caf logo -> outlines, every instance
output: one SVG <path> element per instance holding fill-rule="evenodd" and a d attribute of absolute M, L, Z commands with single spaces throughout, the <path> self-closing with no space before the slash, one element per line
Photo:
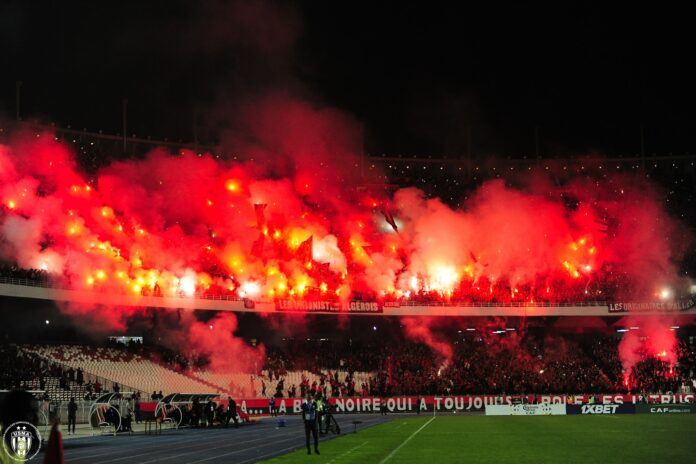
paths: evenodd
<path fill-rule="evenodd" d="M 37 428 L 29 422 L 16 422 L 9 426 L 5 431 L 3 435 L 3 445 L 8 456 L 13 459 L 20 461 L 30 460 L 38 454 L 41 446 L 41 437 Z"/>

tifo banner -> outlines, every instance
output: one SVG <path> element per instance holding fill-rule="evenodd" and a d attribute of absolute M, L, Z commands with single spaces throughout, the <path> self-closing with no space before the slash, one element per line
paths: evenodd
<path fill-rule="evenodd" d="M 386 308 L 399 308 L 401 307 L 401 303 L 398 301 L 386 301 L 382 303 L 382 306 Z"/>
<path fill-rule="evenodd" d="M 511 405 L 521 399 L 510 396 L 477 395 L 473 396 L 452 396 L 394 397 L 383 398 L 375 397 L 332 398 L 328 401 L 335 407 L 337 413 L 380 412 L 383 406 L 389 413 L 408 412 L 484 412 L 486 407 L 490 405 Z M 559 395 L 539 396 L 539 403 L 564 405 L 564 397 Z"/>
<path fill-rule="evenodd" d="M 483 413 L 487 405 L 522 403 L 522 397 L 483 395 L 468 395 L 464 396 L 410 396 L 388 397 L 355 397 L 329 398 L 329 403 L 333 408 L 335 413 L 378 413 L 385 409 L 388 413 L 417 412 L 474 412 Z M 269 399 L 242 399 L 237 402 L 243 410 L 250 414 L 269 414 Z M 303 398 L 276 398 L 276 406 L 280 413 L 299 413 Z M 565 397 L 561 395 L 547 395 L 537 396 L 531 395 L 526 398 L 527 402 L 535 402 L 549 404 L 565 405 Z"/>
<path fill-rule="evenodd" d="M 566 414 L 617 414 L 626 413 L 625 405 L 631 413 L 635 411 L 636 404 L 642 403 L 642 397 L 637 395 L 595 395 L 595 404 L 588 404 L 590 395 L 531 395 L 525 396 L 463 395 L 461 396 L 409 396 L 387 397 L 353 397 L 329 398 L 329 403 L 337 414 L 366 413 L 379 413 L 384 409 L 389 413 L 444 412 L 482 413 L 492 406 L 503 406 L 507 408 L 517 408 L 520 414 L 525 413 L 524 407 L 541 407 L 545 405 L 560 406 Z M 650 395 L 644 398 L 649 402 L 646 406 L 673 405 L 694 405 L 694 395 Z M 252 415 L 265 415 L 270 413 L 268 398 L 240 399 L 236 401 L 243 411 Z M 299 413 L 303 398 L 276 398 L 276 406 L 279 413 L 286 414 Z M 583 412 L 581 406 L 592 406 Z M 599 406 L 611 406 L 604 409 Z M 618 410 L 613 406 L 621 406 Z M 511 411 L 504 414 L 511 415 Z"/>
<path fill-rule="evenodd" d="M 616 302 L 608 304 L 608 309 L 610 313 L 635 312 L 635 313 L 646 312 L 675 312 L 688 311 L 696 306 L 696 299 L 692 297 L 688 299 L 683 300 L 656 302 L 644 302 L 640 303 L 630 302 Z"/>
<path fill-rule="evenodd" d="M 350 301 L 351 302 L 328 301 L 311 301 L 280 299 L 276 299 L 275 306 L 277 311 L 321 312 L 338 312 L 361 313 L 381 313 L 383 309 L 380 303 L 376 302 Z"/>
<path fill-rule="evenodd" d="M 566 405 L 566 413 L 569 415 L 575 415 L 579 414 L 586 415 L 603 415 L 626 414 L 634 414 L 636 411 L 636 406 L 633 404 L 586 404 L 582 405 Z"/>
<path fill-rule="evenodd" d="M 539 404 L 487 405 L 485 408 L 485 414 L 488 416 L 526 415 L 527 416 L 554 415 L 566 415 L 566 406 L 562 404 L 555 404 L 545 403 L 543 404 Z"/>
<path fill-rule="evenodd" d="M 675 404 L 677 405 L 667 404 L 663 405 L 659 404 L 640 404 L 636 406 L 636 412 L 642 414 L 675 414 L 692 413 L 696 412 L 696 405 L 692 404 Z"/>
<path fill-rule="evenodd" d="M 667 394 L 633 395 L 623 394 L 600 394 L 595 396 L 595 403 L 608 404 L 638 404 L 642 403 L 659 404 L 681 404 L 694 403 L 696 396 L 692 394 L 679 394 L 675 395 Z M 565 401 L 569 404 L 589 404 L 591 395 L 568 395 Z"/>

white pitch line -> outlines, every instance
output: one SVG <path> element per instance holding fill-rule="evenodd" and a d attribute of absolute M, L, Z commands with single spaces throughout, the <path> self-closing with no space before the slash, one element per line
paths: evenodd
<path fill-rule="evenodd" d="M 431 423 L 435 419 L 434 415 L 429 421 L 424 424 L 417 430 L 413 433 L 396 448 L 386 457 L 378 464 L 383 464 L 390 460 L 391 458 L 417 434 Z"/>
<path fill-rule="evenodd" d="M 356 446 L 336 457 L 330 460 L 327 464 L 330 464 L 346 456 L 351 453 L 357 449 L 362 447 L 363 446 L 369 442 L 367 441 L 366 441 L 361 444 Z"/>

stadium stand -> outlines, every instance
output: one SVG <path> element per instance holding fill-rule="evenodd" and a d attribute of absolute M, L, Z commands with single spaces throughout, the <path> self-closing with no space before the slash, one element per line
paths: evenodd
<path fill-rule="evenodd" d="M 268 348 L 265 366 L 259 373 L 219 373 L 206 368 L 204 359 L 186 359 L 184 355 L 161 349 L 171 362 L 163 361 L 159 347 L 149 347 L 52 345 L 0 345 L 0 389 L 21 388 L 46 392 L 45 398 L 65 403 L 70 397 L 87 398 L 101 392 L 116 390 L 138 392 L 148 400 L 152 391 L 167 393 L 218 393 L 239 398 L 297 397 L 320 392 L 329 397 L 410 395 L 431 394 L 539 394 L 572 392 L 585 393 L 691 393 L 696 379 L 696 349 L 694 337 L 679 338 L 676 353 L 678 362 L 671 364 L 656 354 L 645 353 L 629 373 L 625 373 L 619 358 L 619 337 L 607 334 L 553 334 L 538 330 L 520 334 L 486 335 L 481 332 L 467 333 L 448 340 L 452 352 L 450 360 L 424 344 L 403 338 L 377 345 L 366 342 L 347 344 L 324 339 L 319 350 L 316 340 L 286 340 L 284 344 Z"/>
<path fill-rule="evenodd" d="M 87 384 L 70 380 L 63 386 L 60 376 L 40 378 L 30 372 L 21 374 L 20 386 L 27 389 L 46 390 L 51 400 L 68 401 L 71 396 L 82 398 L 88 393 L 94 394 L 114 388 L 113 384 L 118 384 L 117 388 L 149 395 L 153 391 L 162 391 L 166 394 L 178 392 L 197 393 L 219 392 L 238 397 L 245 396 L 254 397 L 289 396 L 290 387 L 295 386 L 295 394 L 323 390 L 326 396 L 355 395 L 349 385 L 356 382 L 365 384 L 369 382 L 371 374 L 366 372 L 352 373 L 339 370 L 330 374 L 328 370 L 322 373 L 316 373 L 305 370 L 285 372 L 282 377 L 270 370 L 265 370 L 258 374 L 238 373 L 218 373 L 208 370 L 178 371 L 124 349 L 112 347 L 100 347 L 65 345 L 44 346 L 38 345 L 27 345 L 17 350 L 20 356 L 33 357 L 66 373 L 79 370 L 85 373 L 89 379 L 100 379 Z M 332 382 L 336 384 L 339 378 L 347 381 L 333 390 L 330 386 Z M 95 384 L 99 385 L 98 392 L 94 388 Z M 329 378 L 336 379 L 330 383 Z"/>
<path fill-rule="evenodd" d="M 326 344 L 319 350 L 315 341 L 289 341 L 285 349 L 268 349 L 267 366 L 273 366 L 265 376 L 267 393 L 275 387 L 278 377 L 286 379 L 286 386 L 296 384 L 298 377 L 284 371 L 286 367 L 294 372 L 311 360 L 329 372 L 342 362 L 351 368 L 325 380 L 332 386 L 338 386 L 341 396 L 362 395 L 365 391 L 374 396 L 418 394 L 488 394 L 561 393 L 570 391 L 591 393 L 610 392 L 686 392 L 692 390 L 696 367 L 693 340 L 680 340 L 677 349 L 678 362 L 671 370 L 669 363 L 654 354 L 645 353 L 630 373 L 632 386 L 627 386 L 619 356 L 619 339 L 613 334 L 551 334 L 545 331 L 529 332 L 523 335 L 512 332 L 500 334 L 480 330 L 466 334 L 458 334 L 447 341 L 452 350 L 452 358 L 448 360 L 424 344 L 405 339 L 396 339 L 380 345 L 346 346 L 340 343 Z M 321 385 L 320 375 L 311 377 L 304 385 L 311 388 L 315 381 Z M 370 372 L 368 377 L 355 373 L 352 380 L 345 377 L 351 372 Z M 312 372 L 304 371 L 301 375 L 310 376 Z"/>
<path fill-rule="evenodd" d="M 139 355 L 112 348 L 97 348 L 60 345 L 56 346 L 28 346 L 24 350 L 54 362 L 59 363 L 74 369 L 80 368 L 85 372 L 120 384 L 120 388 L 126 388 L 134 391 L 147 392 L 162 390 L 166 393 L 180 392 L 199 393 L 210 393 L 212 386 L 196 379 L 171 370 Z"/>

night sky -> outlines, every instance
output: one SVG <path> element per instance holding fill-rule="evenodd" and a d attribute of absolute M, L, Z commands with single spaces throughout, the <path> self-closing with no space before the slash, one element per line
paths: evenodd
<path fill-rule="evenodd" d="M 467 155 L 470 132 L 474 152 L 516 157 L 535 154 L 534 127 L 539 127 L 540 156 L 562 156 L 588 153 L 634 155 L 640 151 L 640 126 L 644 127 L 646 153 L 696 152 L 695 86 L 691 71 L 695 39 L 687 12 L 658 6 L 607 9 L 605 5 L 508 6 L 482 2 L 478 5 L 425 2 L 406 6 L 404 2 L 215 2 L 39 1 L 5 0 L 0 7 L 0 114 L 12 120 L 15 114 L 15 81 L 22 80 L 22 116 L 93 131 L 121 132 L 121 99 L 129 99 L 129 133 L 156 138 L 192 140 L 195 111 L 202 141 L 216 141 L 220 130 L 228 126 L 236 104 L 273 92 L 285 92 L 321 106 L 332 106 L 351 114 L 363 124 L 366 150 L 371 154 Z"/>

